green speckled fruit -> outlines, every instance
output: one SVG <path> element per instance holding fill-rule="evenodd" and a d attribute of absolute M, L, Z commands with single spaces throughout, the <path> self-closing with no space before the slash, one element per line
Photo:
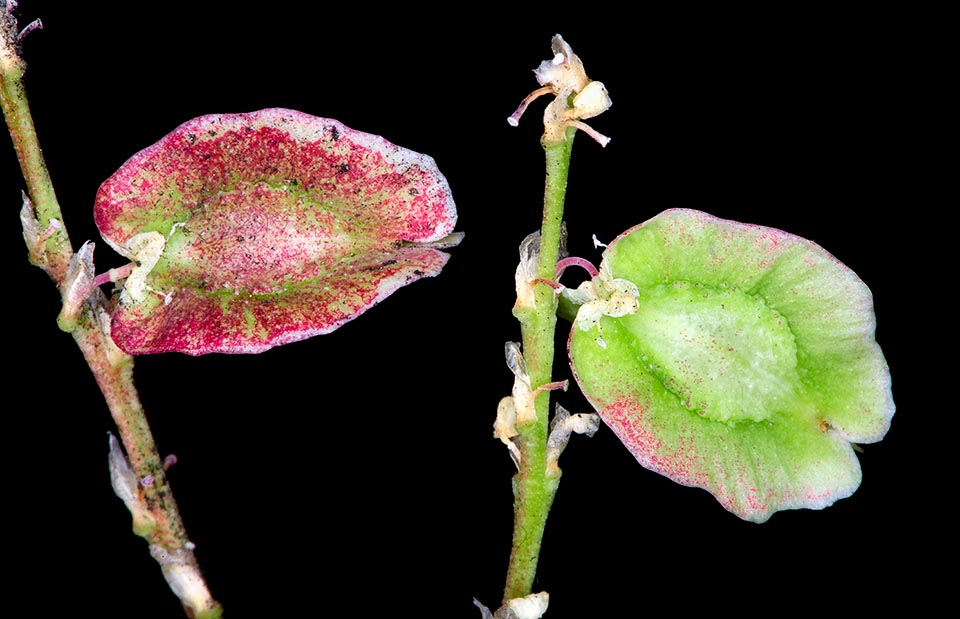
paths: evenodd
<path fill-rule="evenodd" d="M 888 367 L 874 337 L 875 324 L 871 292 L 856 274 L 816 244 L 779 230 L 724 220 L 693 210 L 670 210 L 621 235 L 605 250 L 600 278 L 628 280 L 638 286 L 637 311 L 620 317 L 605 316 L 585 330 L 575 324 L 568 344 L 572 366 L 583 391 L 605 421 L 643 466 L 683 484 L 707 489 L 728 509 L 742 518 L 762 523 L 779 509 L 822 508 L 855 492 L 862 474 L 851 444 L 875 442 L 884 437 L 894 412 Z"/>

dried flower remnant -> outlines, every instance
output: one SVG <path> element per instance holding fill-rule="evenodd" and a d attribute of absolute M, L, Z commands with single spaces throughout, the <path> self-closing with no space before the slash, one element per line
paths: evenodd
<path fill-rule="evenodd" d="M 474 605 L 481 611 L 481 619 L 540 619 L 547 610 L 549 603 L 549 594 L 545 591 L 507 600 L 496 612 L 492 612 L 474 597 Z"/>
<path fill-rule="evenodd" d="M 334 330 L 411 281 L 438 274 L 449 256 L 440 249 L 457 245 L 456 210 L 448 185 L 432 158 L 397 146 L 382 138 L 350 129 L 338 122 L 284 109 L 270 109 L 252 113 L 204 116 L 185 123 L 156 144 L 135 155 L 101 186 L 95 204 L 96 222 L 106 242 L 135 263 L 117 299 L 111 330 L 117 344 L 131 354 L 174 351 L 197 355 L 211 352 L 252 353 Z"/>
<path fill-rule="evenodd" d="M 588 78 L 580 59 L 558 33 L 552 40 L 553 58 L 542 62 L 534 71 L 537 81 L 543 86 L 526 97 L 519 107 L 508 119 L 510 126 L 518 126 L 520 118 L 532 101 L 544 95 L 553 94 L 555 98 L 544 111 L 544 142 L 558 142 L 563 140 L 566 129 L 571 126 L 583 131 L 603 146 L 607 145 L 611 139 L 596 132 L 582 121 L 597 116 L 611 107 L 612 103 L 606 89 L 602 83 Z"/>
<path fill-rule="evenodd" d="M 95 274 L 93 262 L 94 243 L 88 241 L 75 253 L 68 264 L 64 280 L 61 284 L 61 291 L 63 306 L 57 320 L 61 329 L 70 333 L 76 328 L 83 305 L 95 288 Z"/>

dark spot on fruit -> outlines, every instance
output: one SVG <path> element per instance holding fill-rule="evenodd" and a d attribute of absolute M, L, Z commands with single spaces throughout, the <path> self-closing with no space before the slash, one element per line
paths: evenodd
<path fill-rule="evenodd" d="M 211 137 L 213 137 L 217 135 L 217 134 L 216 130 L 210 129 L 212 130 L 208 130 L 207 134 Z"/>
<path fill-rule="evenodd" d="M 340 137 L 340 133 L 337 127 L 332 125 L 331 130 L 331 134 L 332 138 L 335 142 L 339 141 Z"/>
<path fill-rule="evenodd" d="M 196 143 L 197 139 L 197 138 L 196 134 L 191 133 L 186 136 L 188 142 L 192 145 Z"/>
<path fill-rule="evenodd" d="M 419 192 L 417 188 L 413 187 L 412 186 L 409 190 L 410 195 L 414 195 L 415 196 L 419 194 Z"/>
<path fill-rule="evenodd" d="M 349 164 L 343 163 L 345 164 L 340 164 L 338 167 L 338 173 L 340 174 L 344 174 L 350 171 L 350 167 Z"/>

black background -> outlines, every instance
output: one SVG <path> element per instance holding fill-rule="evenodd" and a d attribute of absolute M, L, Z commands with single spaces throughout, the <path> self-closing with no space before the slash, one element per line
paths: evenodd
<path fill-rule="evenodd" d="M 512 523 L 509 457 L 490 432 L 498 401 L 512 386 L 501 345 L 520 334 L 511 314 L 517 245 L 539 222 L 543 180 L 541 101 L 512 129 L 504 120 L 536 83 L 530 70 L 549 55 L 550 36 L 559 31 L 611 94 L 613 108 L 589 123 L 613 139 L 605 150 L 581 134 L 574 149 L 567 206 L 570 253 L 600 261 L 590 235 L 606 241 L 668 207 L 698 208 L 722 217 L 781 228 L 816 241 L 857 272 L 874 292 L 880 342 L 891 369 L 898 412 L 887 437 L 860 456 L 865 478 L 856 494 L 824 511 L 783 512 L 762 525 L 740 522 L 703 490 L 684 488 L 641 468 L 606 428 L 591 439 L 575 438 L 561 460 L 564 477 L 548 525 L 536 588 L 551 592 L 550 617 L 639 616 L 653 608 L 763 613 L 774 609 L 867 611 L 904 598 L 923 606 L 931 593 L 918 575 L 925 495 L 918 491 L 919 453 L 931 439 L 921 434 L 921 383 L 912 364 L 916 324 L 902 293 L 903 276 L 924 266 L 910 261 L 909 203 L 903 200 L 910 125 L 901 120 L 911 83 L 905 36 L 912 26 L 891 15 L 816 13 L 642 12 L 619 15 L 600 4 L 568 14 L 546 3 L 537 19 L 466 7 L 439 13 L 420 6 L 386 11 L 358 4 L 307 10 L 280 0 L 241 10 L 236 3 L 38 3 L 22 0 L 22 23 L 41 16 L 46 27 L 25 40 L 26 80 L 37 128 L 74 245 L 97 237 L 91 209 L 97 186 L 129 157 L 188 119 L 204 114 L 285 107 L 324 116 L 433 156 L 452 186 L 466 238 L 439 277 L 415 283 L 334 333 L 253 356 L 149 356 L 137 360 L 137 382 L 161 451 L 179 456 L 170 478 L 208 583 L 231 617 L 354 616 L 476 617 L 472 596 L 496 607 L 505 575 Z M 29 600 L 43 616 L 82 611 L 105 617 L 179 617 L 182 613 L 108 483 L 106 434 L 114 426 L 72 338 L 56 329 L 59 295 L 43 273 L 27 264 L 17 224 L 21 184 L 9 143 L 0 147 L 3 246 L 12 278 L 4 311 L 9 334 L 5 442 L 10 448 L 3 476 L 8 562 L 15 571 L 11 595 Z M 98 244 L 98 271 L 122 264 L 103 242 Z M 575 388 L 558 399 L 572 411 L 587 410 Z M 567 377 L 561 353 L 556 376 Z"/>

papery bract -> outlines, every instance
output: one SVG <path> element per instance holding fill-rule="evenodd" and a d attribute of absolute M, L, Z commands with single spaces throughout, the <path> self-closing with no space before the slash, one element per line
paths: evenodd
<path fill-rule="evenodd" d="M 874 337 L 875 325 L 871 292 L 856 274 L 816 244 L 779 230 L 724 220 L 693 210 L 670 210 L 621 235 L 605 250 L 602 271 L 609 278 L 628 280 L 637 286 L 637 311 L 573 327 L 569 347 L 572 366 L 583 391 L 605 421 L 643 466 L 685 485 L 707 488 L 733 514 L 760 523 L 779 509 L 822 508 L 853 493 L 861 481 L 861 469 L 851 444 L 879 441 L 886 432 L 894 412 L 888 367 Z"/>
<path fill-rule="evenodd" d="M 448 185 L 431 158 L 397 146 L 379 137 L 350 129 L 338 122 L 284 109 L 269 109 L 251 113 L 202 116 L 182 125 L 154 145 L 135 155 L 101 186 L 96 198 L 95 220 L 106 242 L 135 262 L 112 316 L 112 338 L 128 353 L 179 351 L 195 355 L 211 352 L 252 353 L 333 330 L 367 310 L 401 286 L 439 272 L 449 257 L 438 249 L 455 244 L 456 209 Z"/>

